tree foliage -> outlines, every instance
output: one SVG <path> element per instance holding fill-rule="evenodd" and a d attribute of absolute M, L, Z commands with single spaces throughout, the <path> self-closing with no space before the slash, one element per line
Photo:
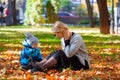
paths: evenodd
<path fill-rule="evenodd" d="M 25 23 L 28 24 L 32 25 L 36 24 L 40 24 L 45 22 L 45 19 L 40 15 L 42 12 L 42 0 L 36 0 L 38 1 L 34 0 L 27 0 L 26 6 L 25 19 Z"/>
<path fill-rule="evenodd" d="M 54 8 L 55 12 L 56 14 L 60 8 L 61 8 L 68 11 L 71 9 L 70 2 L 69 0 L 47 0 L 50 1 Z"/>
<path fill-rule="evenodd" d="M 70 6 L 68 7 L 70 1 L 69 0 L 57 0 L 57 1 L 56 0 L 45 0 L 45 1 L 43 1 L 44 3 L 43 5 L 44 5 L 45 8 L 46 9 L 46 12 L 45 13 L 46 13 L 47 21 L 48 23 L 54 23 L 56 20 L 58 20 L 58 16 L 57 16 L 58 11 L 61 7 L 64 7 L 64 10 L 65 8 L 67 9 L 67 7 L 68 7 L 68 9 L 70 9 Z M 67 11 L 68 11 L 68 10 Z"/>
<path fill-rule="evenodd" d="M 51 4 L 53 5 L 55 12 L 56 13 L 57 13 L 60 7 L 60 0 L 51 0 Z"/>
<path fill-rule="evenodd" d="M 76 14 L 79 16 L 87 16 L 88 15 L 86 5 L 84 4 L 79 5 L 76 9 Z"/>
<path fill-rule="evenodd" d="M 58 21 L 58 17 L 56 13 L 55 14 L 55 10 L 51 2 L 52 1 L 48 1 L 46 5 L 46 9 L 47 21 L 49 23 L 54 23 L 57 19 Z"/>
<path fill-rule="evenodd" d="M 71 0 L 60 0 L 60 8 L 64 11 L 68 11 L 69 13 L 72 9 L 72 5 L 70 1 Z"/>

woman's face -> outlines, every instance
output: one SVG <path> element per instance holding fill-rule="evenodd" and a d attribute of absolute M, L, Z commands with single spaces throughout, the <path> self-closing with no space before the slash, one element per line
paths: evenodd
<path fill-rule="evenodd" d="M 53 35 L 60 39 L 63 37 L 63 32 L 56 32 L 52 33 L 55 34 Z"/>

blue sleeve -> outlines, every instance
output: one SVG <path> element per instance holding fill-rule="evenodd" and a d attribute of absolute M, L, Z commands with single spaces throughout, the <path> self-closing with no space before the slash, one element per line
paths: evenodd
<path fill-rule="evenodd" d="M 20 54 L 20 64 L 23 65 L 27 65 L 28 63 L 28 59 L 26 55 L 25 54 L 25 48 L 23 48 Z"/>
<path fill-rule="evenodd" d="M 42 56 L 39 49 L 36 49 L 36 59 L 37 61 L 41 61 L 42 60 Z"/>

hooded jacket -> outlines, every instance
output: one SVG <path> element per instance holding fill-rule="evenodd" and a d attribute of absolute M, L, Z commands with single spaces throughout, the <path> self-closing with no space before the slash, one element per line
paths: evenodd
<path fill-rule="evenodd" d="M 30 61 L 34 62 L 41 61 L 42 60 L 42 56 L 39 49 L 37 48 L 32 48 L 30 44 L 29 45 L 26 39 L 22 42 L 22 43 L 24 47 L 21 52 L 20 55 L 20 64 L 25 66 L 29 64 Z"/>

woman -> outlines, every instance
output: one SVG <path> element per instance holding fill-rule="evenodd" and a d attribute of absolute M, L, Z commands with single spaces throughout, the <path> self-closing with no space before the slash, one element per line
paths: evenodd
<path fill-rule="evenodd" d="M 41 70 L 45 70 L 49 68 L 57 69 L 59 70 L 65 68 L 71 67 L 71 69 L 76 70 L 85 69 L 85 70 L 90 68 L 89 58 L 87 52 L 87 51 L 81 36 L 79 34 L 69 31 L 69 30 L 66 24 L 60 21 L 56 21 L 52 28 L 52 31 L 54 35 L 55 36 L 60 39 L 61 39 L 62 50 L 59 50 L 54 52 L 47 56 L 44 60 L 39 63 L 36 63 L 36 65 L 39 65 L 41 69 Z"/>

